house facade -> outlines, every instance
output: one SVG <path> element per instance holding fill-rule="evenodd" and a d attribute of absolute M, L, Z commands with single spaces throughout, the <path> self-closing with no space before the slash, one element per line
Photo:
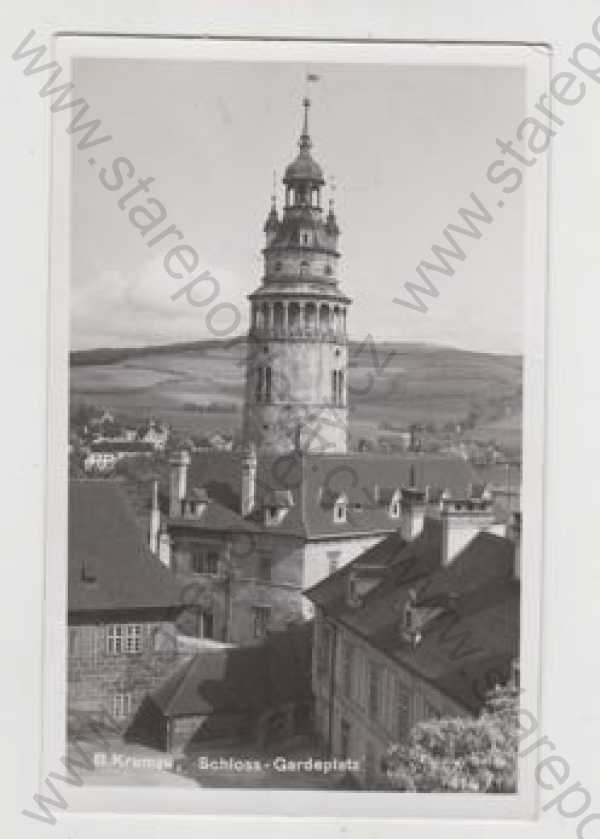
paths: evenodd
<path fill-rule="evenodd" d="M 173 577 L 149 551 L 121 486 L 115 481 L 73 480 L 70 485 L 69 527 L 68 656 L 68 709 L 75 711 L 107 711 L 127 731 L 147 692 L 157 687 L 178 666 L 192 654 L 178 644 L 178 620 L 185 608 L 181 601 L 181 591 Z"/>
<path fill-rule="evenodd" d="M 490 523 L 489 500 L 442 503 L 438 517 L 426 516 L 415 532 L 397 532 L 306 593 L 315 605 L 312 677 L 315 700 L 315 728 L 332 757 L 354 760 L 360 768 L 356 778 L 364 788 L 374 788 L 384 779 L 386 752 L 391 744 L 405 741 L 414 724 L 442 716 L 462 716 L 477 713 L 492 686 L 509 681 L 519 657 L 520 549 L 520 521 L 501 536 Z M 448 530 L 461 530 L 461 539 L 453 539 Z"/>

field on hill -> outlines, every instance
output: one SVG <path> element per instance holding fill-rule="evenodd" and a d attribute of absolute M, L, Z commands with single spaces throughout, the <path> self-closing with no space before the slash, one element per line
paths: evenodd
<path fill-rule="evenodd" d="M 484 354 L 430 345 L 394 343 L 363 345 L 352 343 L 350 350 L 350 373 L 351 435 L 355 440 L 361 437 L 374 438 L 415 422 L 439 431 L 448 423 L 460 423 L 465 427 L 461 436 L 464 440 L 494 441 L 512 449 L 520 449 L 521 421 L 522 362 L 520 357 Z M 167 421 L 182 434 L 201 433 L 216 430 L 234 433 L 240 428 L 246 344 L 242 341 L 228 344 L 215 341 L 140 350 L 99 350 L 72 354 L 70 384 L 72 403 L 83 402 L 112 409 L 124 419 L 140 420 L 151 417 Z"/>

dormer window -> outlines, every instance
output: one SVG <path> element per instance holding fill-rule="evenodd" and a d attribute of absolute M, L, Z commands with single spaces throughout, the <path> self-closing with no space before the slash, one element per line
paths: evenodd
<path fill-rule="evenodd" d="M 392 494 L 389 501 L 388 509 L 388 513 L 390 517 L 396 519 L 400 517 L 401 507 L 401 494 L 399 489 L 396 489 Z"/>
<path fill-rule="evenodd" d="M 274 490 L 267 495 L 264 500 L 264 523 L 266 527 L 271 527 L 279 525 L 284 520 L 293 504 L 293 498 L 292 493 L 288 490 Z"/>
<path fill-rule="evenodd" d="M 333 519 L 335 523 L 345 523 L 347 520 L 347 500 L 346 496 L 340 496 L 335 502 L 333 508 Z"/>
<path fill-rule="evenodd" d="M 275 506 L 266 506 L 264 512 L 264 518 L 265 526 L 268 527 L 275 526 L 281 522 L 287 513 L 287 508 L 279 508 Z"/>

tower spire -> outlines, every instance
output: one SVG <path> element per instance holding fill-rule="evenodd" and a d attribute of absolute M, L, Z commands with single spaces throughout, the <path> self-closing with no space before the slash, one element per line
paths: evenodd
<path fill-rule="evenodd" d="M 299 149 L 309 151 L 312 145 L 309 133 L 308 115 L 311 102 L 309 98 L 305 97 L 303 100 L 304 115 L 303 122 L 303 128 L 299 143 Z"/>

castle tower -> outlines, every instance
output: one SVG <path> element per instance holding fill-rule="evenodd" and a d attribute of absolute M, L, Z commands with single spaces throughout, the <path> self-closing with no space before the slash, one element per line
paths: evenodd
<path fill-rule="evenodd" d="M 282 216 L 278 214 L 275 195 L 265 226 L 264 273 L 261 286 L 249 296 L 251 310 L 246 377 L 244 433 L 246 443 L 254 443 L 260 452 L 281 453 L 295 449 L 323 453 L 345 452 L 347 448 L 347 375 L 348 361 L 346 314 L 350 301 L 338 288 L 337 265 L 340 255 L 337 249 L 339 231 L 332 200 L 325 216 L 322 207 L 323 172 L 310 153 L 312 145 L 308 125 L 309 99 L 304 99 L 304 125 L 299 142 L 299 154 L 287 168 L 284 175 L 285 199 Z"/>

